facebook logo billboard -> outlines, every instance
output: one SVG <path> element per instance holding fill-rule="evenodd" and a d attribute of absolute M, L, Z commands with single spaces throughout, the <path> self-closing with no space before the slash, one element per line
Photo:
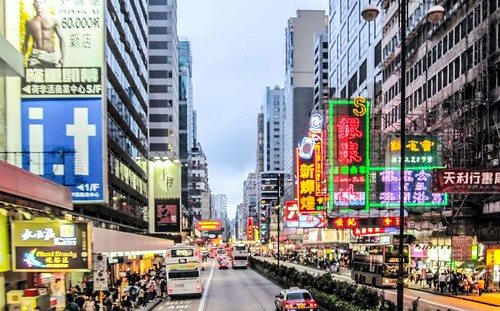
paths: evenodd
<path fill-rule="evenodd" d="M 72 190 L 73 202 L 101 202 L 105 201 L 104 192 L 103 126 L 102 121 L 103 110 L 101 98 L 28 99 L 23 98 L 21 103 L 22 115 L 22 136 L 23 168 L 33 173 L 68 187 Z"/>

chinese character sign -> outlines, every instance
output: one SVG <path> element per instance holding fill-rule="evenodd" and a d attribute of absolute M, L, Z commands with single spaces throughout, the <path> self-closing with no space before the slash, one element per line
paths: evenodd
<path fill-rule="evenodd" d="M 47 97 L 62 96 L 67 97 L 98 96 L 102 95 L 102 71 L 104 59 L 104 0 L 66 0 L 62 1 L 48 0 L 40 1 L 20 0 L 20 49 L 24 55 L 25 73 L 21 87 L 23 96 Z"/>
<path fill-rule="evenodd" d="M 440 166 L 441 158 L 439 155 L 440 145 L 437 137 L 427 136 L 407 135 L 405 142 L 405 166 L 409 167 L 422 166 L 428 167 L 435 166 Z M 391 167 L 396 167 L 400 165 L 401 161 L 400 151 L 402 147 L 400 138 L 394 137 L 389 140 L 386 156 L 386 166 Z"/>
<path fill-rule="evenodd" d="M 432 186 L 435 191 L 453 193 L 496 193 L 500 191 L 500 170 L 496 169 L 481 169 L 437 169 L 433 170 L 433 181 Z"/>
<path fill-rule="evenodd" d="M 41 272 L 45 271 L 62 271 L 66 272 L 77 271 L 89 271 L 91 264 L 91 224 L 83 222 L 77 222 L 59 221 L 16 221 L 12 222 L 11 230 L 12 234 L 12 271 L 19 271 Z"/>
<path fill-rule="evenodd" d="M 447 197 L 445 193 L 437 193 L 432 191 L 432 169 L 406 169 L 404 175 L 404 202 L 406 207 L 429 206 L 445 206 L 447 203 Z M 376 174 L 376 186 L 374 187 L 376 194 L 376 201 L 371 202 L 371 207 L 399 207 L 401 194 L 400 187 L 400 170 L 394 169 L 389 169 L 377 170 L 372 167 L 372 173 Z"/>
<path fill-rule="evenodd" d="M 0 210 L 0 272 L 10 271 L 9 254 L 9 239 L 7 227 L 7 216 L 3 214 L 3 210 Z"/>
<path fill-rule="evenodd" d="M 296 167 L 297 177 L 297 192 L 299 213 L 312 213 L 316 212 L 315 181 L 315 174 L 314 153 L 313 151 L 310 158 L 306 158 L 300 157 L 300 148 L 297 148 L 296 155 L 296 161 L 297 169 Z"/>
<path fill-rule="evenodd" d="M 329 182 L 331 208 L 336 210 L 347 209 L 366 209 L 369 189 L 368 184 L 369 150 L 369 114 L 370 102 L 361 97 L 358 97 L 353 100 L 334 100 L 329 102 L 329 152 L 330 163 Z"/>

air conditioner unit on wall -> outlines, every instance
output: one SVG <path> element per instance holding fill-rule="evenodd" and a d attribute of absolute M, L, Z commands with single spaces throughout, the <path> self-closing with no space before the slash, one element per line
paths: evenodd
<path fill-rule="evenodd" d="M 499 160 L 498 158 L 494 158 L 496 159 L 492 159 L 491 162 L 491 166 L 499 166 L 500 161 Z"/>

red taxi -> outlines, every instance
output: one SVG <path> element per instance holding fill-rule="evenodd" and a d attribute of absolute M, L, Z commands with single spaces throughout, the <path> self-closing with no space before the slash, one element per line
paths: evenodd
<path fill-rule="evenodd" d="M 282 290 L 276 297 L 275 302 L 276 310 L 281 311 L 295 311 L 299 310 L 310 311 L 318 311 L 318 304 L 314 300 L 311 295 L 307 290 L 296 287 L 291 287 L 290 289 Z"/>

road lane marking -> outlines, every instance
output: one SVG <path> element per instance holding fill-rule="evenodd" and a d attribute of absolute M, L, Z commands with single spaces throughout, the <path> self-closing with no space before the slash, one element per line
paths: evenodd
<path fill-rule="evenodd" d="M 205 308 L 205 303 L 211 281 L 215 268 L 215 262 L 212 262 L 212 269 L 209 276 L 206 287 L 202 296 L 198 310 L 199 311 L 203 311 Z"/>

